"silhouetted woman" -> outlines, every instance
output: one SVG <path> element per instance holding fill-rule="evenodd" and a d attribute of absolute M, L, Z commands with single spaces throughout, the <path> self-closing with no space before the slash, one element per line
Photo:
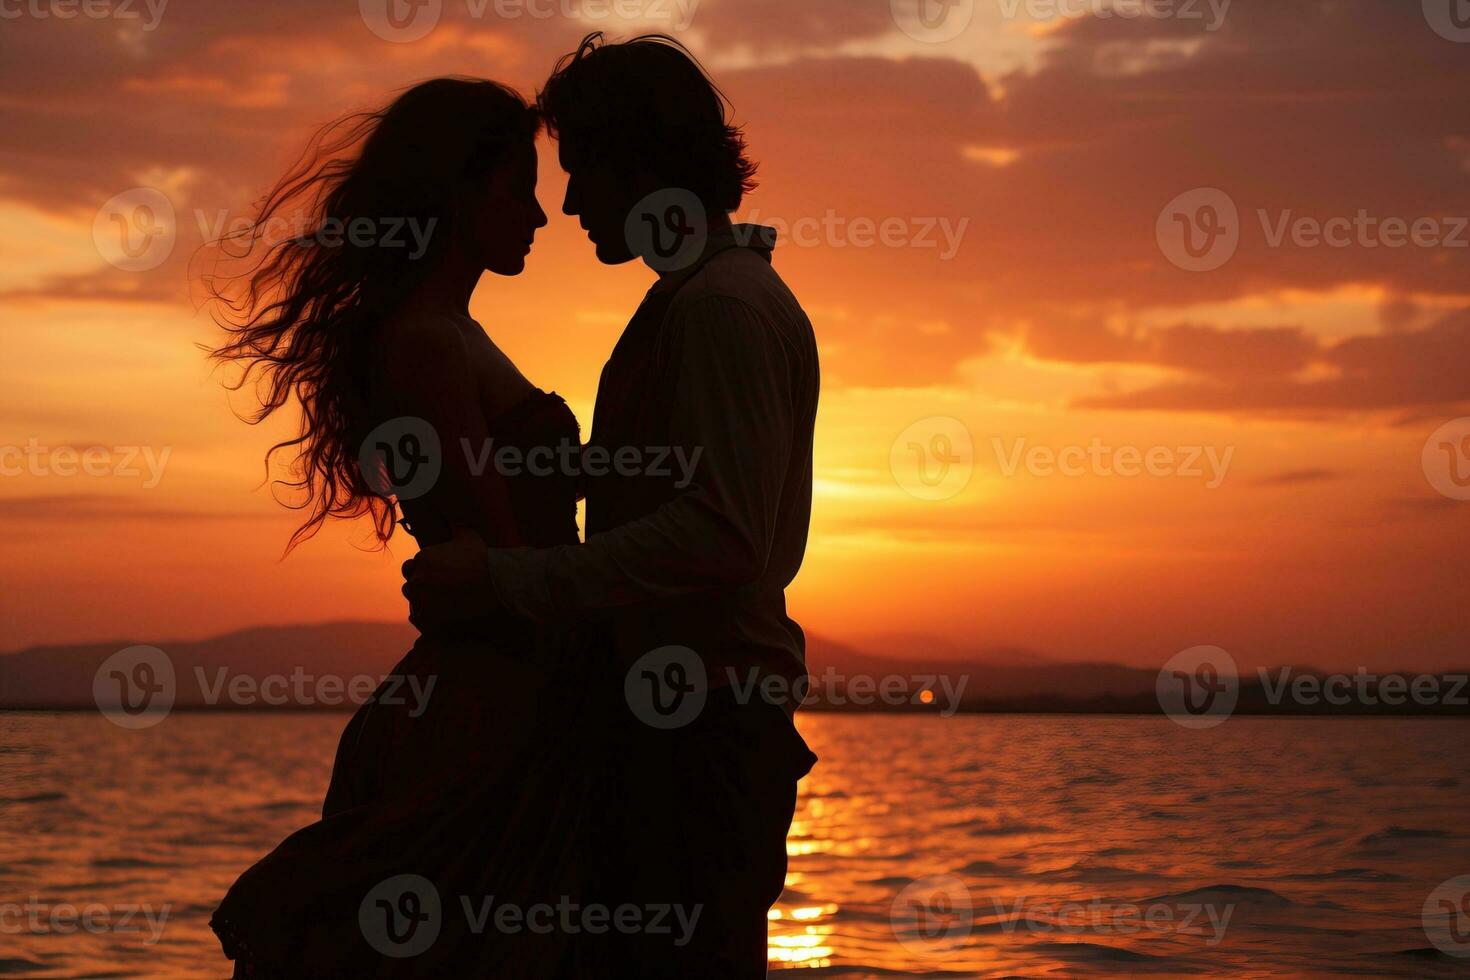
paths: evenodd
<path fill-rule="evenodd" d="M 254 258 L 245 276 L 212 284 L 229 337 L 215 356 L 244 366 L 243 383 L 256 382 L 262 405 L 255 422 L 291 405 L 300 407 L 300 435 L 272 449 L 295 451 L 296 483 L 309 517 L 291 540 L 292 547 L 331 518 L 371 517 L 379 541 L 388 542 L 400 507 L 405 527 L 421 545 L 473 530 L 494 546 L 576 544 L 576 490 L 571 476 L 548 471 L 497 474 L 491 449 L 577 446 L 578 424 L 562 400 L 530 383 L 468 314 L 469 299 L 484 271 L 518 275 L 545 216 L 535 197 L 537 114 L 515 92 L 490 81 L 442 77 L 411 88 L 383 111 L 348 117 L 325 130 L 308 155 L 266 198 L 251 232 L 220 244 Z M 211 921 L 239 977 L 584 976 L 596 971 L 564 936 L 503 933 L 476 915 L 487 898 L 524 907 L 579 895 L 588 867 L 587 786 L 570 760 L 587 757 L 583 733 L 594 717 L 590 679 L 568 680 L 576 636 L 501 617 L 423 636 L 343 734 L 321 821 L 295 833 L 237 880 Z M 429 695 L 422 705 L 408 695 L 410 674 Z"/>

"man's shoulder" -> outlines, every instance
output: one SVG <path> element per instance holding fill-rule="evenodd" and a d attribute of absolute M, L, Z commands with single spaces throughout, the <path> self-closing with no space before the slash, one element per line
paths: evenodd
<path fill-rule="evenodd" d="M 670 304 L 670 313 L 679 316 L 697 316 L 698 308 L 713 303 L 738 304 L 772 325 L 810 332 L 810 324 L 797 298 L 768 260 L 749 248 L 731 248 L 712 257 L 680 289 Z"/>

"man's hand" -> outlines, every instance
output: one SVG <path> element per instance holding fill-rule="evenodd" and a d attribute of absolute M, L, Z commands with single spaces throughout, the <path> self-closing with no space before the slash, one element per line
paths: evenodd
<path fill-rule="evenodd" d="M 492 589 L 487 566 L 488 547 L 478 533 L 468 528 L 456 526 L 450 542 L 426 547 L 402 566 L 405 583 L 402 590 L 410 605 L 410 622 L 423 633 L 435 627 L 467 621 L 496 611 L 499 607 Z"/>

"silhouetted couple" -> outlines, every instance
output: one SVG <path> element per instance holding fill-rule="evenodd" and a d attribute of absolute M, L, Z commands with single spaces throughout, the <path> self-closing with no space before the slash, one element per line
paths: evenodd
<path fill-rule="evenodd" d="M 370 517 L 385 543 L 399 518 L 422 550 L 403 567 L 418 642 L 343 732 L 321 820 L 294 834 L 236 881 L 211 922 L 241 977 L 755 977 L 765 975 L 767 910 L 782 891 L 797 782 L 815 761 L 789 719 L 795 704 L 767 702 L 755 691 L 787 689 L 804 673 L 804 636 L 785 611 L 784 592 L 802 561 L 809 521 L 818 366 L 811 324 L 770 263 L 774 232 L 729 223 L 755 172 L 721 94 L 678 43 L 653 35 L 614 45 L 593 34 L 558 64 L 534 107 L 496 82 L 446 77 L 415 86 L 381 112 L 351 117 L 323 132 L 314 151 L 265 201 L 246 247 L 259 258 L 225 308 L 229 341 L 216 353 L 262 383 L 262 417 L 299 402 L 303 427 L 290 449 L 309 516 L 292 545 L 331 518 Z M 641 259 L 658 275 L 603 368 L 588 445 L 563 400 L 529 382 L 467 311 L 482 272 L 517 275 L 546 216 L 536 200 L 536 134 L 546 126 L 569 178 L 563 212 L 578 217 L 604 264 Z M 346 234 L 268 240 L 264 230 L 296 208 Z M 422 705 L 400 696 L 408 676 L 433 691 Z M 586 543 L 578 543 L 576 501 L 586 497 Z M 428 231 L 421 249 L 389 227 Z"/>

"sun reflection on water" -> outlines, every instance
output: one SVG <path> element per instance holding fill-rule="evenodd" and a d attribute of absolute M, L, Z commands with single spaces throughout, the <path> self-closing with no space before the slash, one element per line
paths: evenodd
<path fill-rule="evenodd" d="M 1115 970 L 1121 961 L 1167 975 L 1246 971 L 1267 954 L 1286 976 L 1323 960 L 1382 976 L 1449 975 L 1383 955 L 1383 949 L 1418 949 L 1425 941 L 1414 914 L 1449 853 L 1469 854 L 1470 838 L 1452 830 L 1462 812 L 1470 770 L 1416 750 L 1429 730 L 1437 743 L 1446 736 L 1415 721 L 1381 731 L 1374 779 L 1360 780 L 1329 728 L 1311 722 L 1238 724 L 1228 731 L 1228 749 L 1203 756 L 1178 751 L 1178 734 L 1166 719 L 966 718 L 950 720 L 815 716 L 800 721 L 821 763 L 805 781 L 787 842 L 789 866 L 784 893 L 768 914 L 768 961 L 771 971 L 813 968 L 832 975 L 1075 976 Z M 1283 853 L 1285 842 L 1313 844 Z"/>
<path fill-rule="evenodd" d="M 838 909 L 835 904 L 830 903 L 823 905 L 788 907 L 776 906 L 767 913 L 771 924 L 768 941 L 768 961 L 786 966 L 819 968 L 829 966 L 835 950 L 830 941 L 833 931 L 832 924 L 818 924 L 820 919 L 832 917 Z"/>
<path fill-rule="evenodd" d="M 1464 960 L 1434 960 L 1420 915 L 1427 897 L 1453 869 L 1470 868 L 1470 836 L 1462 829 L 1470 791 L 1470 756 L 1441 747 L 1467 744 L 1467 722 L 1435 719 L 1234 719 L 1212 732 L 1205 752 L 1167 719 L 959 716 L 954 719 L 815 715 L 800 724 L 821 762 L 801 788 L 783 894 L 767 918 L 769 971 L 812 969 L 830 976 L 929 976 L 1250 975 L 1464 976 Z M 185 713 L 150 731 L 147 752 L 98 715 L 0 714 L 0 802 L 8 832 L 0 836 L 0 900 L 34 894 L 172 910 L 156 945 L 128 933 L 79 931 L 67 936 L 5 932 L 0 962 L 12 975 L 133 976 L 188 980 L 229 971 L 207 921 L 219 897 L 245 866 L 314 816 L 343 722 L 335 715 L 250 719 Z"/>

